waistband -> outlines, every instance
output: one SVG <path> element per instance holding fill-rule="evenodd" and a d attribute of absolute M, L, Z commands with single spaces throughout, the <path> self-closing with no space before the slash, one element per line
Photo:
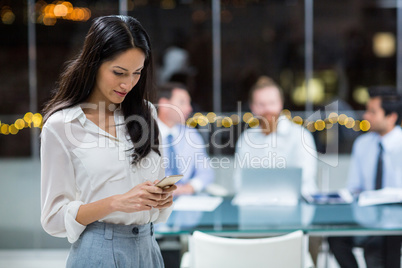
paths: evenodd
<path fill-rule="evenodd" d="M 100 222 L 95 222 L 90 224 L 86 227 L 85 231 L 90 231 L 96 233 L 105 235 L 105 239 L 111 239 L 115 236 L 118 237 L 135 238 L 139 238 L 153 236 L 154 232 L 154 228 L 153 223 L 142 225 L 123 225 L 115 224 Z"/>

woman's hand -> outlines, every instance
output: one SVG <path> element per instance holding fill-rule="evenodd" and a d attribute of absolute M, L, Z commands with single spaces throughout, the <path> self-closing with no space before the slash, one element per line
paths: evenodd
<path fill-rule="evenodd" d="M 161 198 L 158 205 L 153 208 L 161 209 L 169 207 L 173 204 L 173 193 L 177 188 L 176 184 L 163 189 L 163 194 L 162 192 Z M 155 184 L 159 182 L 159 180 L 157 180 L 153 183 Z"/>
<path fill-rule="evenodd" d="M 158 208 L 162 204 L 166 204 L 167 194 L 165 191 L 160 188 L 155 186 L 152 182 L 147 181 L 136 186 L 129 191 L 124 194 L 115 196 L 115 199 L 112 205 L 115 211 L 120 211 L 128 213 L 143 211 L 152 209 L 152 207 Z"/>
<path fill-rule="evenodd" d="M 76 221 L 83 225 L 87 225 L 108 215 L 111 213 L 118 211 L 129 213 L 150 210 L 153 208 L 160 209 L 170 207 L 173 203 L 172 192 L 178 188 L 174 185 L 165 189 L 160 188 L 155 186 L 154 183 L 148 181 L 136 186 L 124 194 L 116 195 L 87 204 L 81 205 L 77 213 Z"/>

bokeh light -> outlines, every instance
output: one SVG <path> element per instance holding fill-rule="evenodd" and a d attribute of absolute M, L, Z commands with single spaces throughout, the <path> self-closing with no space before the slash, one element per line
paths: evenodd
<path fill-rule="evenodd" d="M 194 114 L 193 117 L 195 119 L 199 119 L 197 118 L 203 116 L 203 114 L 199 112 L 198 112 Z"/>
<path fill-rule="evenodd" d="M 345 125 L 346 121 L 348 117 L 348 116 L 344 114 L 340 114 L 342 115 L 339 115 L 338 119 L 338 123 L 341 125 Z"/>
<path fill-rule="evenodd" d="M 1 133 L 5 135 L 8 135 L 9 133 L 9 125 L 7 124 L 3 124 L 0 129 Z"/>
<path fill-rule="evenodd" d="M 25 122 L 29 123 L 28 124 L 32 123 L 32 121 L 33 113 L 29 112 L 25 114 L 24 117 Z"/>
<path fill-rule="evenodd" d="M 59 1 L 54 4 L 48 4 L 42 5 L 40 9 L 42 13 L 38 16 L 37 21 L 38 23 L 42 23 L 47 26 L 51 26 L 56 25 L 57 19 L 61 19 L 75 21 L 87 21 L 91 18 L 92 14 L 90 8 L 80 7 L 74 7 L 70 2 L 66 1 Z"/>
<path fill-rule="evenodd" d="M 325 123 L 324 121 L 320 119 L 321 120 L 317 120 L 314 124 L 315 129 L 319 131 L 322 131 L 325 127 Z"/>
<path fill-rule="evenodd" d="M 232 126 L 233 124 L 232 119 L 230 117 L 227 117 L 223 118 L 222 122 L 222 126 L 226 128 L 228 128 Z"/>
<path fill-rule="evenodd" d="M 352 117 L 348 117 L 345 121 L 345 127 L 349 129 L 353 128 L 355 125 L 355 121 Z"/>
<path fill-rule="evenodd" d="M 329 130 L 330 129 L 332 128 L 334 124 L 327 122 L 325 122 L 325 129 Z"/>
<path fill-rule="evenodd" d="M 370 129 L 371 125 L 369 122 L 370 121 L 364 120 L 363 119 L 360 123 L 360 129 L 363 131 L 368 131 Z"/>
<path fill-rule="evenodd" d="M 246 123 L 248 123 L 250 119 L 254 118 L 253 117 L 252 113 L 248 112 L 244 114 L 243 117 L 243 121 Z"/>
<path fill-rule="evenodd" d="M 186 124 L 188 127 L 195 128 L 197 125 L 197 123 L 195 119 L 193 118 L 189 118 L 188 120 L 187 118 Z"/>
<path fill-rule="evenodd" d="M 15 19 L 15 15 L 9 6 L 5 6 L 3 7 L 2 8 L 0 14 L 2 22 L 9 25 L 14 23 Z"/>
<path fill-rule="evenodd" d="M 209 123 L 208 118 L 202 115 L 203 116 L 199 116 L 197 119 L 197 123 L 201 126 L 205 126 Z"/>
<path fill-rule="evenodd" d="M 259 120 L 256 118 L 251 118 L 250 120 L 249 118 L 249 123 L 248 123 L 251 128 L 254 128 L 259 126 Z"/>
<path fill-rule="evenodd" d="M 315 126 L 315 122 L 307 122 L 306 128 L 311 132 L 315 132 L 316 130 Z"/>
<path fill-rule="evenodd" d="M 233 125 L 238 125 L 240 122 L 240 117 L 236 114 L 234 114 L 230 116 L 230 118 L 232 121 Z"/>
<path fill-rule="evenodd" d="M 329 122 L 333 124 L 336 123 L 337 123 L 338 119 L 338 114 L 334 112 L 331 112 L 328 117 Z"/>
<path fill-rule="evenodd" d="M 68 13 L 68 7 L 66 5 L 62 4 L 57 4 L 54 8 L 53 12 L 56 17 L 63 17 L 67 15 Z"/>
<path fill-rule="evenodd" d="M 283 115 L 289 119 L 291 119 L 291 113 L 288 109 L 284 109 L 283 111 L 282 109 L 281 115 Z"/>
<path fill-rule="evenodd" d="M 33 126 L 36 127 L 41 127 L 42 123 L 42 115 L 38 113 L 37 113 L 35 114 L 34 114 L 32 118 Z"/>
<path fill-rule="evenodd" d="M 47 26 L 52 26 L 56 24 L 57 20 L 55 16 L 49 15 L 48 17 L 46 14 L 43 18 L 43 24 Z"/>
<path fill-rule="evenodd" d="M 17 119 L 14 124 L 17 129 L 20 130 L 24 128 L 25 126 L 25 121 L 22 119 Z"/>
<path fill-rule="evenodd" d="M 356 102 L 363 105 L 366 104 L 370 97 L 369 94 L 368 90 L 366 87 L 360 86 L 361 87 L 357 87 L 353 92 L 353 97 Z"/>
<path fill-rule="evenodd" d="M 353 126 L 353 130 L 357 132 L 361 130 L 360 127 L 360 120 L 355 120 L 355 125 Z"/>
<path fill-rule="evenodd" d="M 207 114 L 207 118 L 210 123 L 214 123 L 216 120 L 216 114 L 212 112 L 210 112 Z"/>
<path fill-rule="evenodd" d="M 300 116 L 296 116 L 293 118 L 293 122 L 299 125 L 302 125 L 303 124 L 303 120 Z"/>
<path fill-rule="evenodd" d="M 216 119 L 216 123 L 217 127 L 222 127 L 222 120 L 223 122 L 222 117 L 218 116 Z"/>
<path fill-rule="evenodd" d="M 19 130 L 16 128 L 14 124 L 13 124 L 9 126 L 9 133 L 13 135 L 16 135 L 17 134 Z"/>

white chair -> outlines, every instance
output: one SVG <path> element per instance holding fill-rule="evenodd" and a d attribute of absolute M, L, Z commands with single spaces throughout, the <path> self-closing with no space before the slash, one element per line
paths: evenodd
<path fill-rule="evenodd" d="M 267 268 L 271 267 L 276 268 L 307 268 L 314 267 L 312 260 L 307 250 L 308 241 L 308 237 L 304 235 L 302 231 L 298 231 L 284 235 L 275 237 L 251 239 L 223 238 L 195 231 L 189 241 L 189 252 L 184 253 L 181 263 L 181 268 L 241 268 L 250 267 L 257 268 L 262 267 Z"/>

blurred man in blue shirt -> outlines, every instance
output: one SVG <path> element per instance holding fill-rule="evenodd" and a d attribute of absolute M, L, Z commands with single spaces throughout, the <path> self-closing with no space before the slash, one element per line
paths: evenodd
<path fill-rule="evenodd" d="M 370 133 L 362 135 L 356 139 L 352 151 L 349 175 L 348 180 L 348 189 L 353 193 L 357 194 L 363 191 L 370 190 L 377 190 L 387 187 L 402 188 L 402 131 L 400 126 L 401 122 L 401 97 L 397 95 L 395 88 L 389 87 L 374 87 L 370 89 L 370 96 L 364 117 L 370 124 Z M 341 267 L 349 268 L 358 267 L 356 260 L 351 250 L 355 246 L 363 247 L 365 260 L 368 268 L 374 267 L 377 268 L 385 267 L 385 261 L 387 252 L 384 251 L 386 241 L 384 237 L 377 236 L 375 237 L 334 237 L 328 239 L 332 251 Z M 395 263 L 395 267 L 399 267 L 400 259 L 400 242 L 399 245 L 395 245 L 397 253 L 392 263 Z M 389 263 L 386 268 L 390 268 Z"/>
<path fill-rule="evenodd" d="M 209 164 L 209 159 L 206 150 L 205 143 L 199 132 L 195 129 L 185 126 L 185 122 L 192 111 L 190 96 L 184 85 L 177 83 L 167 83 L 159 87 L 158 98 L 158 124 L 162 137 L 162 142 L 166 169 L 165 170 L 166 175 L 184 174 L 184 177 L 177 183 L 178 188 L 175 192 L 175 195 L 189 194 L 198 193 L 205 189 L 214 179 L 214 173 Z"/>

